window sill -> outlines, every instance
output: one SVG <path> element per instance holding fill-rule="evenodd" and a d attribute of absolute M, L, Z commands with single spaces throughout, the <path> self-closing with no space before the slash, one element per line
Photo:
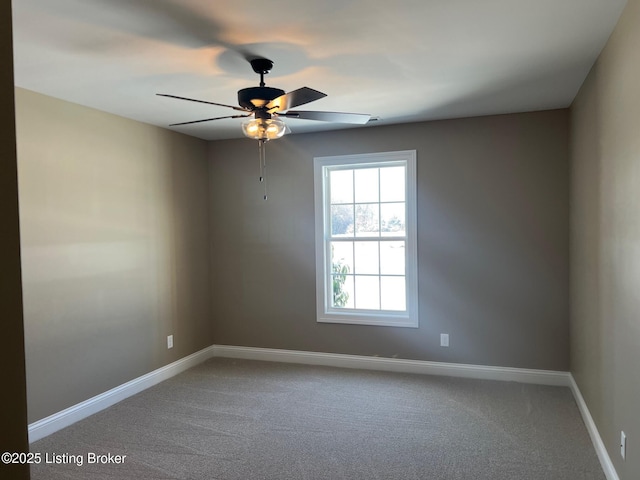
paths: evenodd
<path fill-rule="evenodd" d="M 384 326 L 410 328 L 417 328 L 419 327 L 417 318 L 413 318 L 403 315 L 393 316 L 395 315 L 374 315 L 352 314 L 336 314 L 326 313 L 317 317 L 317 323 L 327 323 L 350 324 L 374 326 Z"/>

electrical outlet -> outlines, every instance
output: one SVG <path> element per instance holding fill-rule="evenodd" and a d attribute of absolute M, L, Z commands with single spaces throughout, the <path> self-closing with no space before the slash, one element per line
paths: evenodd
<path fill-rule="evenodd" d="M 622 432 L 621 430 L 620 450 L 621 456 L 624 461 L 626 458 L 626 435 L 623 430 Z"/>
<path fill-rule="evenodd" d="M 449 334 L 441 334 L 440 337 L 440 345 L 443 347 L 448 347 L 449 345 Z"/>
<path fill-rule="evenodd" d="M 169 335 L 168 337 L 167 335 L 167 348 L 169 349 L 173 348 L 173 335 Z"/>

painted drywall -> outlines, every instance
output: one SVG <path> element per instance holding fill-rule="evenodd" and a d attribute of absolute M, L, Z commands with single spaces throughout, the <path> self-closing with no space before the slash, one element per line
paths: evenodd
<path fill-rule="evenodd" d="M 211 167 L 212 299 L 215 343 L 476 364 L 559 370 L 568 370 L 568 207 L 569 185 L 568 146 L 568 110 L 541 112 L 378 127 L 284 137 L 267 145 L 268 201 L 262 201 L 262 186 L 258 181 L 258 143 L 247 139 L 211 142 L 209 149 Z M 315 309 L 313 157 L 321 156 L 417 149 L 418 189 L 418 241 L 420 325 L 418 329 L 316 323 Z M 450 348 L 439 347 L 439 333 L 450 333 Z"/>
<path fill-rule="evenodd" d="M 59 411 L 194 352 L 213 343 L 209 294 L 208 164 L 206 142 L 21 89 L 16 89 L 16 114 L 25 329 L 28 412 L 30 423 Z M 174 334 L 174 348 L 168 351 L 165 337 Z"/>
<path fill-rule="evenodd" d="M 621 479 L 628 480 L 640 478 L 640 373 L 640 246 L 640 82 L 640 0 L 630 0 L 611 38 L 593 68 L 571 108 L 571 299 L 571 369 Z M 619 445 L 621 429 L 627 434 L 627 460 L 622 462 Z"/>
<path fill-rule="evenodd" d="M 0 350 L 0 373 L 3 385 L 0 397 L 0 452 L 28 452 L 26 393 L 21 276 L 19 220 L 18 213 L 18 192 L 14 106 L 11 9 L 11 2 L 0 2 L 0 100 L 0 216 L 2 223 L 0 230 L 0 263 L 2 270 L 0 277 L 0 299 L 2 322 L 2 346 Z M 29 466 L 18 464 L 0 464 L 0 477 L 20 480 L 29 478 Z"/>

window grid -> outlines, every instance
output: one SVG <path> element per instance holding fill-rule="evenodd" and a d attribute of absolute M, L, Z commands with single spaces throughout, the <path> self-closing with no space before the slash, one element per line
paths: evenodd
<path fill-rule="evenodd" d="M 378 295 L 378 308 L 369 310 L 384 312 L 388 311 L 393 312 L 397 310 L 382 310 L 382 283 L 381 279 L 385 277 L 406 279 L 406 275 L 381 274 L 381 242 L 404 241 L 406 246 L 407 238 L 406 232 L 407 216 L 406 201 L 381 201 L 382 196 L 381 187 L 381 171 L 386 166 L 377 166 L 365 165 L 357 168 L 351 165 L 347 167 L 327 168 L 328 185 L 327 202 L 331 213 L 333 206 L 352 206 L 352 217 L 353 231 L 351 236 L 337 236 L 333 234 L 332 215 L 328 215 L 327 242 L 328 246 L 337 241 L 351 242 L 353 272 L 345 274 L 330 274 L 328 287 L 333 288 L 333 279 L 338 275 L 353 279 L 353 307 L 336 307 L 332 301 L 330 306 L 332 309 L 361 310 L 358 306 L 358 291 L 356 287 L 356 277 L 374 277 L 378 279 L 377 285 Z M 393 205 L 405 205 L 403 223 L 405 227 L 405 235 L 399 236 L 383 236 L 382 217 L 382 205 Z M 356 202 L 358 193 L 356 182 L 356 170 L 375 169 L 377 181 L 377 201 Z M 377 246 L 377 260 L 378 270 L 377 274 L 359 272 L 355 251 L 355 242 L 375 242 Z M 378 205 L 377 220 L 377 236 L 358 236 L 357 225 L 357 205 Z M 331 182 L 331 172 L 336 170 L 351 171 L 351 191 L 352 195 L 351 202 L 332 202 L 331 195 L 333 186 Z M 331 271 L 333 259 L 330 251 L 327 257 L 327 267 Z M 403 165 L 404 169 L 405 185 L 406 192 L 406 166 Z M 408 304 L 405 291 L 404 305 Z M 407 260 L 405 251 L 405 265 Z"/>
<path fill-rule="evenodd" d="M 405 151 L 335 157 L 314 158 L 316 227 L 317 317 L 318 322 L 410 327 L 418 327 L 416 216 L 416 151 Z M 345 279 L 342 284 L 351 290 L 334 289 L 334 280 L 338 275 Z M 357 254 L 357 250 L 367 243 L 375 243 L 375 249 L 366 247 Z M 336 303 L 345 291 L 352 297 Z M 370 299 L 378 302 L 371 310 Z M 348 246 L 337 248 L 343 242 L 350 242 Z M 363 293 L 366 308 L 362 308 Z M 358 279 L 367 281 L 357 285 Z M 334 190 L 333 180 L 339 186 Z M 339 266 L 333 266 L 334 258 Z M 341 269 L 346 264 L 349 269 Z"/>

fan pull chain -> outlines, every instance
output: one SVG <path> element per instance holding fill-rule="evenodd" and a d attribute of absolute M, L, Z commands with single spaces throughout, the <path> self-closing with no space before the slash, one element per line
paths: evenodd
<path fill-rule="evenodd" d="M 263 146 L 264 141 L 262 140 L 258 140 L 259 154 L 259 181 L 263 183 L 263 172 L 262 168 L 264 151 L 264 144 Z"/>
<path fill-rule="evenodd" d="M 267 193 L 266 170 L 266 159 L 265 144 L 266 140 L 261 139 L 257 142 L 259 142 L 259 171 L 260 169 L 259 181 L 263 183 L 264 187 L 264 191 L 263 200 L 267 200 Z"/>
<path fill-rule="evenodd" d="M 267 190 L 266 171 L 266 157 L 263 157 L 263 177 L 264 193 L 263 200 L 267 201 Z"/>

